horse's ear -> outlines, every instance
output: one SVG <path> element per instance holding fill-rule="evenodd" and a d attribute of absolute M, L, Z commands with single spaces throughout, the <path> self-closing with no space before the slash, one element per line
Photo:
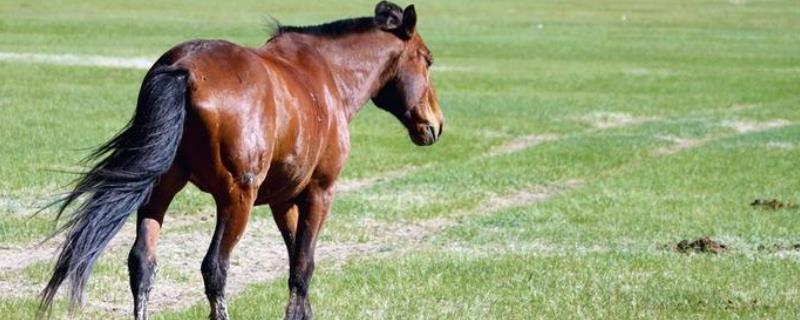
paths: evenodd
<path fill-rule="evenodd" d="M 375 10 L 375 21 L 381 29 L 386 30 L 395 30 L 403 25 L 402 21 L 404 13 L 401 7 L 393 3 L 386 1 L 381 1 L 376 5 Z"/>
<path fill-rule="evenodd" d="M 403 12 L 403 16 L 402 23 L 403 31 L 406 36 L 410 37 L 414 34 L 416 26 L 417 17 L 414 5 L 412 4 L 405 8 Z"/>

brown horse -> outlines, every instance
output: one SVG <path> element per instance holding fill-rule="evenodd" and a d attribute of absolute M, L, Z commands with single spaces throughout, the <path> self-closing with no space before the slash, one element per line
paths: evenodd
<path fill-rule="evenodd" d="M 281 26 L 261 48 L 247 48 L 225 41 L 189 41 L 166 52 L 147 73 L 140 90 L 136 113 L 125 129 L 88 158 L 92 160 L 102 158 L 64 199 L 59 214 L 80 198 L 82 202 L 63 229 L 68 233 L 48 284 L 42 295 L 41 315 L 46 314 L 61 283 L 69 277 L 71 283 L 70 306 L 81 305 L 86 283 L 96 258 L 133 212 L 138 210 L 137 235 L 128 260 L 135 319 L 147 319 L 147 296 L 153 283 L 156 263 L 156 246 L 166 210 L 174 196 L 190 181 L 216 200 L 217 225 L 201 268 L 212 319 L 228 319 L 224 291 L 231 252 L 244 231 L 254 205 L 268 204 L 288 250 L 290 269 L 286 319 L 309 319 L 312 315 L 308 297 L 309 284 L 314 268 L 315 245 L 333 199 L 336 181 L 346 161 L 350 145 L 348 123 L 369 99 L 398 118 L 407 129 L 413 143 L 427 146 L 437 141 L 443 130 L 443 116 L 428 76 L 432 55 L 415 29 L 416 15 L 413 5 L 404 9 L 384 1 L 376 5 L 374 17 L 348 19 L 311 27 Z"/>

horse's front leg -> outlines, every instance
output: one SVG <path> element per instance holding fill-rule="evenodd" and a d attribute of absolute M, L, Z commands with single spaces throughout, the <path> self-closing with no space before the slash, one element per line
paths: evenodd
<path fill-rule="evenodd" d="M 297 200 L 298 215 L 296 232 L 290 258 L 290 269 L 289 282 L 290 296 L 286 310 L 285 319 L 312 319 L 312 312 L 308 297 L 309 284 L 314 270 L 314 254 L 317 240 L 323 223 L 329 211 L 333 196 L 333 185 L 323 187 L 318 183 L 313 181 L 306 189 Z"/>

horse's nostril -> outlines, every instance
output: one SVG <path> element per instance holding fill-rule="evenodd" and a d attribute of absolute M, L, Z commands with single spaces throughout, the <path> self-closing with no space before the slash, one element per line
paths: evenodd
<path fill-rule="evenodd" d="M 430 135 L 431 139 L 436 140 L 437 136 L 436 134 L 436 130 L 434 126 L 430 124 L 428 124 L 427 127 L 428 134 Z"/>
<path fill-rule="evenodd" d="M 437 137 L 440 137 L 442 135 L 444 126 L 444 121 L 442 121 L 439 126 L 439 131 Z"/>

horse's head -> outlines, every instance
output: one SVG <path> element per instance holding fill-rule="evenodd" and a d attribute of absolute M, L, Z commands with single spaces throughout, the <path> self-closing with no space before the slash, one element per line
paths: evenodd
<path fill-rule="evenodd" d="M 402 52 L 389 68 L 389 75 L 388 80 L 372 99 L 375 105 L 395 115 L 407 129 L 411 140 L 416 144 L 422 146 L 430 145 L 436 142 L 442 133 L 444 121 L 436 94 L 430 79 L 430 68 L 433 61 L 431 53 L 416 30 L 416 13 L 413 5 L 403 9 L 396 5 L 382 0 L 375 8 L 375 21 L 383 30 L 393 33 L 402 40 L 404 44 Z"/>

